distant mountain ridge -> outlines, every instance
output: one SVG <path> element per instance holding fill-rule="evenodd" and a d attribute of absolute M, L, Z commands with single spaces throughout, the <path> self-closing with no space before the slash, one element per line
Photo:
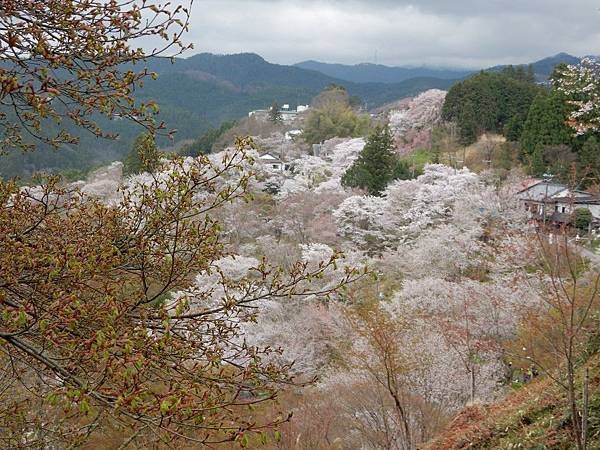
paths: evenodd
<path fill-rule="evenodd" d="M 420 67 L 396 67 L 367 63 L 363 63 L 354 65 L 334 64 L 309 60 L 295 64 L 296 67 L 317 71 L 326 75 L 357 83 L 377 82 L 386 83 L 395 83 L 417 77 L 430 77 L 442 79 L 453 80 L 465 78 L 481 70 L 498 71 L 508 66 L 502 65 L 476 70 L 445 68 L 436 68 L 424 66 Z M 576 64 L 582 59 L 563 52 L 531 63 L 538 80 L 543 81 L 549 77 L 556 65 L 561 63 Z M 528 64 L 516 64 L 515 67 L 522 66 L 528 66 Z"/>
<path fill-rule="evenodd" d="M 351 82 L 360 83 L 376 82 L 385 83 L 397 83 L 408 79 L 422 77 L 429 77 L 450 80 L 461 79 L 475 72 L 472 70 L 466 70 L 446 68 L 414 67 L 394 67 L 377 64 L 363 63 L 354 65 L 334 64 L 308 60 L 296 64 L 293 66 L 309 70 L 317 71 L 327 75 Z"/>

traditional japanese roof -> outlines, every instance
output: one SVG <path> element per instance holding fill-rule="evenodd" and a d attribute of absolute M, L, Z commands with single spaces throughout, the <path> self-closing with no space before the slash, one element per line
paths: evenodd
<path fill-rule="evenodd" d="M 277 157 L 269 153 L 265 153 L 259 157 L 263 162 L 272 163 L 283 163 L 283 161 Z"/>
<path fill-rule="evenodd" d="M 577 197 L 573 196 L 565 196 L 557 197 L 553 196 L 550 200 L 554 202 L 568 203 L 579 204 L 600 204 L 600 196 L 595 196 L 591 193 L 587 196 L 581 196 Z"/>
<path fill-rule="evenodd" d="M 521 198 L 521 199 L 541 202 L 545 200 L 545 199 L 563 191 L 568 190 L 567 186 L 560 183 L 542 180 L 531 184 L 515 194 Z"/>
<path fill-rule="evenodd" d="M 517 194 L 523 192 L 527 190 L 531 187 L 540 183 L 544 181 L 540 179 L 531 178 L 521 181 L 518 185 L 518 189 Z"/>
<path fill-rule="evenodd" d="M 578 190 L 572 190 L 567 188 L 553 194 L 548 197 L 551 199 L 561 199 L 566 198 L 570 199 L 583 198 L 590 198 L 595 196 L 589 192 Z"/>

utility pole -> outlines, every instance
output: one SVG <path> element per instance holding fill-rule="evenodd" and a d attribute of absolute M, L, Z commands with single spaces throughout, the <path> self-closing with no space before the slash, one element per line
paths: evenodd
<path fill-rule="evenodd" d="M 547 218 L 546 217 L 546 209 L 548 193 L 548 184 L 553 178 L 553 174 L 545 173 L 544 172 L 543 177 L 545 185 L 545 195 L 543 201 L 542 209 L 543 213 L 543 217 L 544 231 L 546 227 Z"/>

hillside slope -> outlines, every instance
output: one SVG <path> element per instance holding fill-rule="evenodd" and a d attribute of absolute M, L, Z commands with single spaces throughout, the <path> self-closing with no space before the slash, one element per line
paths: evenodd
<path fill-rule="evenodd" d="M 575 448 L 570 432 L 570 416 L 566 404 L 566 393 L 546 377 L 534 381 L 528 385 L 514 392 L 501 402 L 491 405 L 475 405 L 466 408 L 452 421 L 444 433 L 436 440 L 424 448 L 427 450 L 494 449 L 522 448 L 527 449 L 570 449 Z M 587 361 L 590 377 L 589 422 L 588 449 L 600 449 L 600 358 L 597 341 L 594 355 Z M 584 371 L 583 367 L 579 367 L 577 385 L 580 393 Z"/>
<path fill-rule="evenodd" d="M 168 129 L 176 129 L 175 142 L 196 138 L 211 127 L 215 127 L 226 121 L 240 118 L 252 110 L 266 108 L 275 100 L 281 104 L 287 103 L 294 107 L 299 104 L 306 104 L 325 87 L 332 84 L 343 85 L 350 94 L 359 97 L 367 108 L 371 109 L 402 98 L 411 97 L 429 89 L 448 89 L 457 81 L 448 77 L 460 78 L 467 73 L 433 69 L 401 69 L 370 65 L 348 66 L 358 73 L 356 80 L 383 80 L 387 82 L 359 83 L 338 78 L 306 68 L 269 63 L 257 54 L 216 55 L 205 53 L 185 58 L 148 60 L 148 69 L 158 74 L 158 80 L 146 80 L 144 87 L 137 89 L 135 94 L 138 99 L 152 99 L 158 102 L 161 112 L 158 119 L 165 122 Z M 116 141 L 97 139 L 90 134 L 71 129 L 70 131 L 81 136 L 80 145 L 66 147 L 57 152 L 43 148 L 33 154 L 3 156 L 0 162 L 0 176 L 26 175 L 38 170 L 84 169 L 120 158 L 129 150 L 134 139 L 143 129 L 125 121 L 111 121 L 103 118 L 100 123 L 104 130 L 119 134 L 120 138 Z M 546 77 L 557 62 L 575 62 L 571 55 L 561 54 L 533 63 L 538 77 Z M 170 146 L 174 143 L 163 137 L 158 144 Z M 389 82 L 395 79 L 401 72 L 400 82 Z M 401 78 L 416 75 L 420 76 L 407 79 Z M 373 73 L 388 74 L 374 76 Z"/>

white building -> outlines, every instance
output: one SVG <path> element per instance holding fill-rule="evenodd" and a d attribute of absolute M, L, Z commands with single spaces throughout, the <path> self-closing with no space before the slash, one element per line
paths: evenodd
<path fill-rule="evenodd" d="M 288 170 L 289 170 L 289 164 L 284 163 L 281 159 L 269 153 L 265 153 L 259 157 L 259 161 L 268 169 L 274 171 L 282 172 Z"/>
<path fill-rule="evenodd" d="M 296 110 L 290 110 L 290 105 L 285 103 L 279 112 L 284 122 L 288 122 L 293 121 L 297 117 L 299 113 L 307 111 L 310 107 L 307 105 L 298 105 Z M 262 119 L 267 119 L 270 111 L 270 109 L 266 110 L 258 110 L 250 111 L 248 114 L 249 118 L 255 116 Z"/>
<path fill-rule="evenodd" d="M 592 215 L 592 229 L 600 228 L 600 196 L 595 196 L 590 194 L 586 196 L 556 196 L 551 199 L 552 212 L 551 221 L 562 224 L 566 224 L 570 223 L 572 215 L 577 209 L 586 209 L 590 211 Z"/>

